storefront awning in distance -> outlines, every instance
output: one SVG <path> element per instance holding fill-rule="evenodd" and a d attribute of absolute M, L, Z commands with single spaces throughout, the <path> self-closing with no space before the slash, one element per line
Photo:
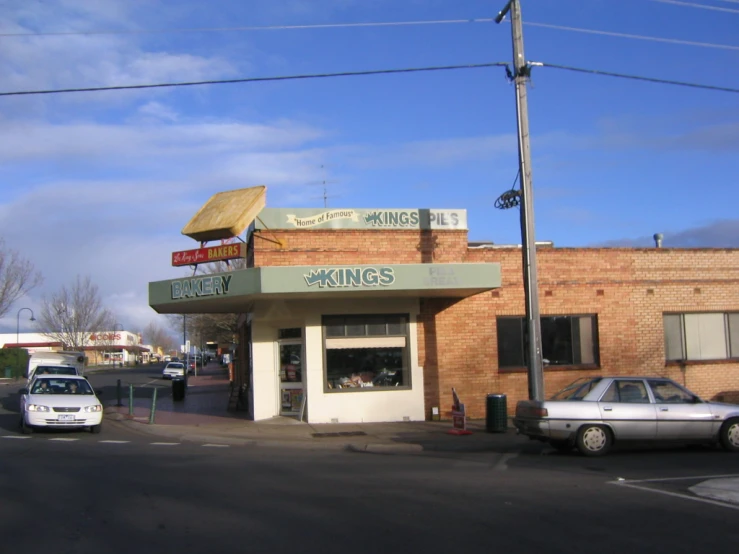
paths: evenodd
<path fill-rule="evenodd" d="M 500 263 L 461 263 L 457 264 L 391 264 L 334 266 L 277 266 L 254 268 L 223 273 L 153 282 L 149 283 L 149 304 L 157 313 L 236 313 L 248 311 L 250 304 L 257 300 L 290 299 L 393 297 L 440 297 L 463 298 L 501 287 Z"/>

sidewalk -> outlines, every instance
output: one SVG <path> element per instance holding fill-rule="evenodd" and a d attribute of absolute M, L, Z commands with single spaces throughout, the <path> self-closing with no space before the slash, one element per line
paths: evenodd
<path fill-rule="evenodd" d="M 123 399 L 123 406 L 105 405 L 106 419 L 116 421 L 136 431 L 180 441 L 243 445 L 261 445 L 385 452 L 411 452 L 434 451 L 463 452 L 506 452 L 516 450 L 531 441 L 518 435 L 511 429 L 504 433 L 486 433 L 484 421 L 472 421 L 467 424 L 472 435 L 456 436 L 447 433 L 452 426 L 451 422 L 426 422 L 311 424 L 288 417 L 279 417 L 257 422 L 248 420 L 245 412 L 227 412 L 229 389 L 227 372 L 216 366 L 209 366 L 196 377 L 189 377 L 186 397 L 183 401 L 173 402 L 170 392 L 157 398 L 153 424 L 149 424 L 151 397 L 134 397 L 133 416 L 129 415 L 128 398 Z"/>

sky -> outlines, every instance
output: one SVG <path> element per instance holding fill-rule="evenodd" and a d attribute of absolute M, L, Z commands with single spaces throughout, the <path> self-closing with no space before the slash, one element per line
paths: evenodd
<path fill-rule="evenodd" d="M 152 321 L 166 328 L 167 320 L 148 307 L 148 282 L 180 277 L 188 271 L 171 266 L 171 253 L 199 246 L 180 231 L 201 206 L 216 192 L 266 184 L 268 207 L 468 209 L 469 241 L 520 244 L 519 210 L 496 210 L 495 199 L 513 186 L 518 170 L 515 91 L 502 67 L 394 74 L 57 94 L 0 96 L 0 234 L 7 246 L 23 253 L 43 275 L 45 283 L 15 303 L 0 322 L 0 332 L 15 332 L 20 308 L 40 309 L 42 298 L 85 275 L 98 285 L 104 303 L 127 330 L 139 331 Z M 0 92 L 10 92 L 285 76 L 505 62 L 512 60 L 510 22 L 490 22 L 506 2 L 499 0 L 176 0 L 0 0 Z M 739 94 L 534 66 L 528 90 L 536 238 L 562 247 L 653 246 L 653 233 L 664 233 L 664 247 L 739 247 Z M 521 0 L 527 61 L 739 89 L 739 0 Z M 24 315 L 20 331 L 33 330 Z"/>

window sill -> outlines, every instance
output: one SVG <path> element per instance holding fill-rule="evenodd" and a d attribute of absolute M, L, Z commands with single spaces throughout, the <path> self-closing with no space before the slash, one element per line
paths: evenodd
<path fill-rule="evenodd" d="M 739 363 L 739 358 L 727 358 L 725 359 L 697 360 L 682 360 L 678 361 L 672 360 L 667 360 L 665 363 L 665 367 L 676 367 L 696 365 L 715 365 L 731 363 L 735 364 Z"/>
<path fill-rule="evenodd" d="M 588 371 L 599 370 L 603 369 L 599 365 L 593 364 L 588 364 L 584 365 L 569 365 L 555 366 L 549 365 L 544 368 L 544 373 L 568 371 Z M 528 367 L 508 367 L 504 368 L 499 368 L 497 373 L 525 373 L 528 371 Z"/>

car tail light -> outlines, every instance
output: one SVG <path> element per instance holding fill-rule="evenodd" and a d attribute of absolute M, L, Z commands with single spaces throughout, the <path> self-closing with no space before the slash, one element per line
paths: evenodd
<path fill-rule="evenodd" d="M 530 415 L 534 417 L 547 417 L 548 415 L 548 411 L 546 408 L 540 407 L 531 407 L 529 411 L 530 411 Z"/>

